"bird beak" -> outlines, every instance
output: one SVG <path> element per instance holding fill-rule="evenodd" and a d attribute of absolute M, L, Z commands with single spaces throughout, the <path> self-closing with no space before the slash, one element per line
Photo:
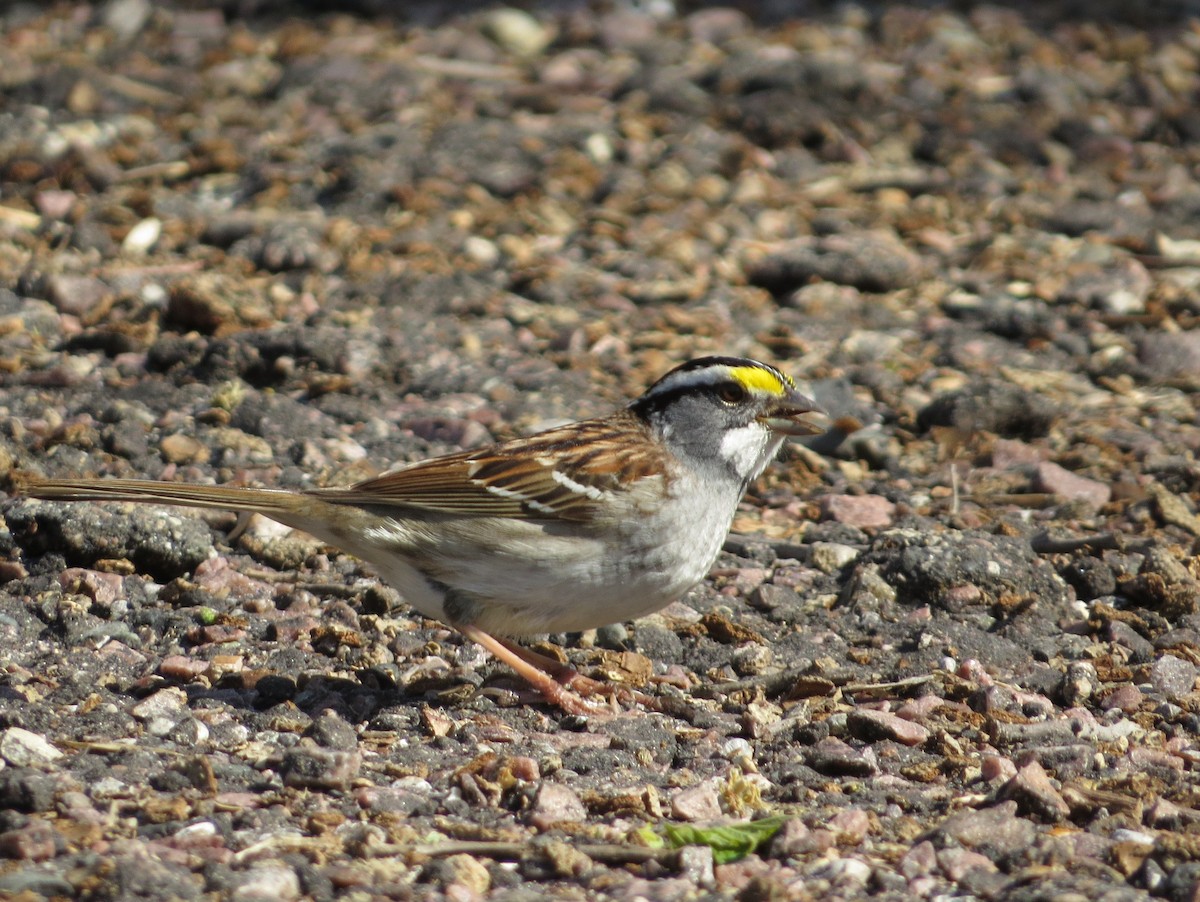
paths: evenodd
<path fill-rule="evenodd" d="M 831 426 L 831 421 L 825 410 L 815 401 L 793 390 L 772 407 L 759 421 L 778 434 L 790 436 L 816 435 L 824 432 Z"/>

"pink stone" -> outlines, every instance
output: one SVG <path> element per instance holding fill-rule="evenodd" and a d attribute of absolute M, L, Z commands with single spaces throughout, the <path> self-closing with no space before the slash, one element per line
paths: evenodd
<path fill-rule="evenodd" d="M 959 881 L 969 873 L 978 870 L 993 872 L 997 871 L 997 867 L 992 861 L 982 854 L 971 850 L 959 848 L 947 848 L 937 854 L 938 862 L 942 870 L 949 879 L 955 882 Z"/>
<path fill-rule="evenodd" d="M 1185 763 L 1182 759 L 1163 750 L 1140 747 L 1131 747 L 1125 757 L 1132 771 L 1139 772 L 1152 767 L 1178 771 L 1184 770 Z"/>
<path fill-rule="evenodd" d="M 906 700 L 898 709 L 896 713 L 900 717 L 910 721 L 919 722 L 926 719 L 937 709 L 946 703 L 943 699 L 935 695 L 927 695 L 914 699 Z"/>
<path fill-rule="evenodd" d="M 992 754 L 983 756 L 981 764 L 981 775 L 983 779 L 990 782 L 994 780 L 1003 779 L 1008 780 L 1015 776 L 1017 769 L 1013 761 L 1009 758 L 999 755 Z"/>
<path fill-rule="evenodd" d="M 828 825 L 829 829 L 835 832 L 843 841 L 853 844 L 859 844 L 864 840 L 871 826 L 871 819 L 865 810 L 857 808 L 850 808 L 839 812 L 829 819 Z"/>
<path fill-rule="evenodd" d="M 163 658 L 157 671 L 163 676 L 184 681 L 191 681 L 207 671 L 210 665 L 208 661 L 181 655 L 171 655 Z"/>
<path fill-rule="evenodd" d="M 1069 806 L 1054 786 L 1041 764 L 1037 760 L 1032 760 L 1020 767 L 1014 776 L 1000 790 L 999 797 L 1016 801 L 1022 808 L 1033 811 L 1040 816 L 1055 821 L 1065 819 L 1070 813 Z"/>
<path fill-rule="evenodd" d="M 962 678 L 982 687 L 988 687 L 995 683 L 984 667 L 977 659 L 967 659 L 961 663 L 957 670 L 957 675 Z"/>
<path fill-rule="evenodd" d="M 1126 713 L 1132 713 L 1139 709 L 1144 700 L 1144 695 L 1135 685 L 1127 683 L 1119 686 L 1106 696 L 1100 706 L 1106 710 L 1119 710 Z"/>
<path fill-rule="evenodd" d="M 1038 464 L 1044 456 L 1040 450 L 1021 441 L 1009 439 L 998 439 L 993 443 L 991 464 L 995 469 L 1004 470 L 1017 466 Z"/>
<path fill-rule="evenodd" d="M 577 794 L 568 787 L 555 783 L 543 783 L 538 791 L 534 805 L 529 818 L 529 823 L 538 830 L 543 831 L 561 823 L 579 823 L 586 820 L 587 812 L 585 805 Z"/>
<path fill-rule="evenodd" d="M 936 865 L 936 851 L 932 843 L 927 839 L 909 849 L 901 859 L 898 866 L 900 874 L 910 880 L 930 874 Z"/>
<path fill-rule="evenodd" d="M 123 578 L 118 574 L 80 568 L 68 568 L 59 575 L 59 582 L 64 591 L 86 596 L 100 605 L 109 606 L 118 599 L 124 597 Z"/>
<path fill-rule="evenodd" d="M 0 833 L 0 855 L 10 858 L 26 860 L 42 861 L 55 857 L 55 833 L 51 826 L 42 820 L 33 819 L 23 827 Z"/>
<path fill-rule="evenodd" d="M 925 727 L 892 713 L 859 707 L 849 713 L 849 727 L 854 734 L 867 739 L 887 738 L 911 747 L 919 746 L 929 738 L 929 732 Z"/>
<path fill-rule="evenodd" d="M 1068 499 L 1085 501 L 1096 507 L 1101 507 L 1111 499 L 1112 490 L 1109 484 L 1077 475 L 1052 462 L 1046 461 L 1037 465 L 1034 483 L 1038 491 L 1049 493 Z"/>
<path fill-rule="evenodd" d="M 676 793 L 671 800 L 672 815 L 678 819 L 688 821 L 705 821 L 720 818 L 722 814 L 718 793 L 713 785 L 706 783 Z"/>
<path fill-rule="evenodd" d="M 866 529 L 889 527 L 894 521 L 895 505 L 884 497 L 877 495 L 833 495 L 822 498 L 820 504 L 822 518 Z"/>

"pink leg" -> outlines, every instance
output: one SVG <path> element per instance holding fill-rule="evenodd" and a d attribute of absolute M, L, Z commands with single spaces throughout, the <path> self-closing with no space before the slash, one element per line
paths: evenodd
<path fill-rule="evenodd" d="M 613 707 L 599 706 L 584 699 L 595 695 L 606 695 L 611 698 L 624 697 L 651 708 L 657 708 L 657 700 L 635 690 L 621 689 L 579 674 L 574 668 L 525 648 L 507 639 L 496 638 L 472 625 L 456 625 L 458 630 L 491 653 L 495 658 L 511 667 L 518 675 L 532 686 L 550 703 L 571 714 L 613 714 Z"/>

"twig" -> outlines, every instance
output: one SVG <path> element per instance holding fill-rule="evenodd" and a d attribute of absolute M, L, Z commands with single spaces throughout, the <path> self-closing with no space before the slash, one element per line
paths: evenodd
<path fill-rule="evenodd" d="M 1084 549 L 1099 550 L 1120 550 L 1122 546 L 1121 537 L 1117 534 L 1111 532 L 1103 533 L 1088 537 L 1068 538 L 1056 538 L 1051 536 L 1046 532 L 1042 532 L 1032 538 L 1030 544 L 1033 551 L 1040 554 L 1061 553 L 1069 553 Z"/>
<path fill-rule="evenodd" d="M 413 853 L 431 857 L 440 857 L 458 854 L 476 855 L 503 860 L 517 860 L 542 851 L 536 843 L 492 841 L 449 841 L 432 844 L 425 844 L 412 847 Z M 653 849 L 645 847 L 610 843 L 580 843 L 571 847 L 594 860 L 608 864 L 640 863 L 653 860 L 665 863 L 677 856 L 677 849 Z"/>
<path fill-rule="evenodd" d="M 937 678 L 937 674 L 929 673 L 887 682 L 847 684 L 840 687 L 843 693 L 881 692 L 909 688 L 933 681 Z"/>

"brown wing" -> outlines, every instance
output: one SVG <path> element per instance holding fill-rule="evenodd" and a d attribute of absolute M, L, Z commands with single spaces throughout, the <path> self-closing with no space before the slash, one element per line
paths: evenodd
<path fill-rule="evenodd" d="M 667 472 L 668 460 L 652 443 L 645 423 L 627 411 L 604 418 L 581 422 L 489 448 L 432 459 L 343 488 L 314 490 L 314 494 L 330 502 L 426 510 L 464 516 L 511 517 L 525 519 L 561 519 L 584 522 L 592 519 L 606 494 L 633 482 Z"/>

